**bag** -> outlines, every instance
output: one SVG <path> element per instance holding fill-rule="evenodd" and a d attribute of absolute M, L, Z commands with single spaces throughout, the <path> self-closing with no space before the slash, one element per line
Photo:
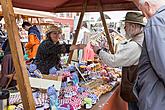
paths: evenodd
<path fill-rule="evenodd" d="M 137 99 L 133 92 L 133 89 L 134 85 L 137 75 L 137 70 L 138 66 L 137 65 L 133 65 L 129 67 L 123 67 L 122 70 L 122 78 L 121 85 L 120 96 L 123 97 L 121 98 L 127 102 L 136 101 L 137 101 Z"/>

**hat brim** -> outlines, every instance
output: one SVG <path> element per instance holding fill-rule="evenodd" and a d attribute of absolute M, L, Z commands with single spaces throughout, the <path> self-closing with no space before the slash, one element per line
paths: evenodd
<path fill-rule="evenodd" d="M 49 34 L 53 32 L 57 32 L 58 34 L 62 34 L 62 32 L 59 32 L 55 30 L 51 30 L 51 31 L 46 32 L 46 34 Z"/>
<path fill-rule="evenodd" d="M 145 26 L 145 23 L 138 22 L 126 20 L 122 20 L 122 22 L 128 22 L 138 24 Z"/>

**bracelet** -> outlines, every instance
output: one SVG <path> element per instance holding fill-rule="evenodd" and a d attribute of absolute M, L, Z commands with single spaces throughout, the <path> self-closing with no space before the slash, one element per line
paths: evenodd
<path fill-rule="evenodd" d="M 102 49 L 98 49 L 96 52 L 97 55 L 99 55 L 99 54 Z"/>

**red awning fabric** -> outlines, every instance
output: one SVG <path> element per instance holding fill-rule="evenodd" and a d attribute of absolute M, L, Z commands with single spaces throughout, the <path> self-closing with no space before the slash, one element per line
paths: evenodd
<path fill-rule="evenodd" d="M 83 3 L 84 0 L 12 0 L 14 8 L 15 7 L 27 9 L 37 10 L 41 11 L 56 12 L 80 12 L 82 11 L 82 7 Z M 126 10 L 137 10 L 136 6 L 130 1 L 132 0 L 101 0 L 101 2 L 103 6 L 103 11 L 109 11 Z M 97 12 L 98 10 L 97 4 L 97 0 L 88 0 L 87 11 L 88 12 Z"/>

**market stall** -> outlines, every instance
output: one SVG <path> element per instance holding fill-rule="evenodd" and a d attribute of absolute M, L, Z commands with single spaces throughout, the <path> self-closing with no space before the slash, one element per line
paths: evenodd
<path fill-rule="evenodd" d="M 35 5 L 34 3 L 30 1 L 14 0 L 12 2 L 10 0 L 1 0 L 2 9 L 5 20 L 6 26 L 7 24 L 7 29 L 9 37 L 10 46 L 12 47 L 11 49 L 17 76 L 17 81 L 21 95 L 23 104 L 25 110 L 35 110 L 34 101 L 32 95 L 32 93 L 29 80 L 28 81 L 28 76 L 24 61 L 20 42 L 18 37 L 18 30 L 16 26 L 14 11 L 13 12 L 12 3 L 15 7 L 26 8 L 31 9 L 48 11 L 59 12 L 68 12 L 66 11 L 75 12 L 81 12 L 80 19 L 78 24 L 77 29 L 73 43 L 74 45 L 76 42 L 77 38 L 82 20 L 85 12 L 88 11 L 100 11 L 100 13 L 103 23 L 105 31 L 106 32 L 109 45 L 111 52 L 113 52 L 113 48 L 111 42 L 106 25 L 105 19 L 104 18 L 103 11 L 118 10 L 138 9 L 134 6 L 134 4 L 129 0 L 115 0 L 117 1 L 109 0 L 98 0 L 100 1 L 94 0 L 84 0 L 84 2 L 77 0 L 57 0 L 55 4 L 54 1 L 50 0 L 45 1 L 37 0 L 35 1 Z M 69 59 L 69 64 L 70 62 L 72 57 L 72 53 Z M 119 95 L 117 91 L 116 92 L 117 97 Z M 115 96 L 115 92 L 113 96 L 111 97 Z M 86 2 L 89 1 L 89 4 Z"/>
<path fill-rule="evenodd" d="M 85 109 L 91 109 L 95 110 L 98 107 L 100 110 L 107 106 L 111 105 L 110 104 L 114 105 L 114 99 L 116 99 L 118 95 L 118 93 L 116 94 L 117 88 L 119 84 L 119 80 L 121 76 L 121 70 L 116 68 L 111 68 L 103 64 L 89 60 L 90 61 L 80 63 L 76 65 L 69 65 L 71 66 L 62 65 L 65 66 L 62 70 L 55 70 L 50 73 L 49 76 L 40 74 L 40 72 L 35 68 L 34 70 L 34 64 L 31 64 L 28 69 L 29 74 L 30 84 L 33 89 L 33 96 L 35 103 L 35 107 L 39 109 L 43 108 L 44 109 L 52 108 L 53 104 L 52 105 L 53 100 L 51 98 L 50 92 L 49 88 L 53 86 L 56 90 L 54 93 L 55 97 L 59 93 L 58 98 L 54 99 L 57 101 L 55 107 L 59 109 L 61 108 L 59 107 L 64 107 L 65 105 L 69 105 L 72 109 L 70 110 Z M 11 107 L 15 106 L 16 110 L 22 109 L 22 102 L 19 91 L 13 92 L 11 90 L 11 94 L 12 94 L 9 98 L 9 107 Z M 111 101 L 110 102 L 111 98 L 115 98 Z M 121 102 L 116 102 L 120 105 Z M 54 90 L 51 90 L 51 94 L 52 92 Z M 59 77 L 62 76 L 62 78 Z M 116 100 L 119 101 L 119 99 Z M 43 82 L 45 83 L 40 83 Z"/>

